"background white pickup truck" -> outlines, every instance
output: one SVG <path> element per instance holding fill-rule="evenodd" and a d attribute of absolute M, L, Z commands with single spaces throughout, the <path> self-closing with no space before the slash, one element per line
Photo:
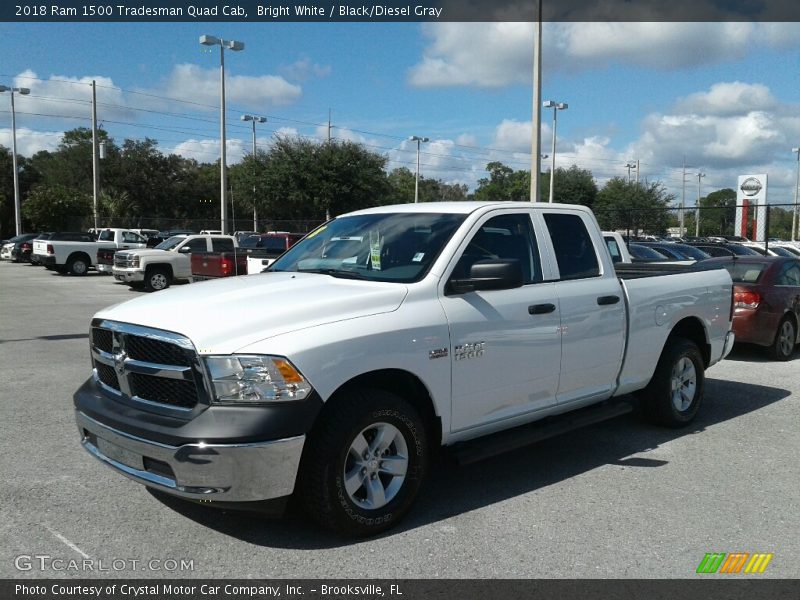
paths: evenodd
<path fill-rule="evenodd" d="M 34 240 L 33 253 L 41 256 L 40 261 L 45 267 L 62 272 L 68 272 L 74 275 L 85 275 L 91 267 L 95 267 L 97 251 L 100 248 L 146 248 L 146 239 L 139 234 L 127 229 L 109 228 L 100 231 L 96 242 L 84 242 L 49 239 L 50 240 Z"/>
<path fill-rule="evenodd" d="M 112 272 L 116 280 L 132 285 L 143 284 L 148 291 L 158 291 L 169 287 L 174 280 L 188 281 L 192 279 L 191 260 L 191 253 L 211 251 L 217 252 L 234 250 L 238 244 L 233 236 L 211 235 L 203 235 L 181 235 L 168 238 L 154 248 L 123 252 L 117 252 L 114 257 L 114 264 Z"/>
<path fill-rule="evenodd" d="M 695 272 L 675 266 L 664 276 L 651 267 L 623 266 L 616 272 L 597 222 L 586 207 L 552 204 L 463 202 L 379 207 L 340 216 L 309 234 L 260 275 L 222 280 L 129 301 L 97 313 L 91 327 L 93 375 L 73 396 L 83 447 L 119 472 L 150 487 L 207 504 L 272 500 L 280 504 L 296 491 L 308 514 L 321 524 L 354 535 L 369 535 L 391 526 L 407 512 L 418 493 L 435 446 L 452 446 L 456 456 L 476 456 L 505 450 L 629 410 L 629 404 L 609 399 L 638 391 L 644 412 L 663 426 L 682 426 L 693 420 L 702 402 L 705 369 L 724 358 L 731 348 L 731 280 L 726 270 Z"/>

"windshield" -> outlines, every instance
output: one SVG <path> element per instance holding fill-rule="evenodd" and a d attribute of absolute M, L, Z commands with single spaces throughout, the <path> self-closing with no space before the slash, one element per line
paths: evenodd
<path fill-rule="evenodd" d="M 412 282 L 422 278 L 466 216 L 458 214 L 403 213 L 382 213 L 340 217 L 315 230 L 294 246 L 272 265 L 269 271 L 305 271 L 322 273 L 338 277 L 364 279 L 379 281 Z"/>
<path fill-rule="evenodd" d="M 629 244 L 629 253 L 635 258 L 645 260 L 661 261 L 669 259 L 668 257 L 661 253 L 651 248 L 637 244 Z"/>
<path fill-rule="evenodd" d="M 174 248 L 179 244 L 187 238 L 180 236 L 175 236 L 167 239 L 155 246 L 155 249 L 170 250 Z"/>
<path fill-rule="evenodd" d="M 794 258 L 797 256 L 793 252 L 786 248 L 777 246 L 770 246 L 769 249 L 777 255 L 780 256 Z"/>

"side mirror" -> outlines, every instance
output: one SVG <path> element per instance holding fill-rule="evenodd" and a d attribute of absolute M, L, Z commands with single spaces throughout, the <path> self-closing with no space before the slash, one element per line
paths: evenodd
<path fill-rule="evenodd" d="M 189 253 L 191 252 L 191 248 L 188 246 L 184 246 L 177 251 L 180 253 Z"/>
<path fill-rule="evenodd" d="M 465 279 L 453 279 L 448 283 L 449 293 L 460 294 L 475 291 L 480 291 L 510 289 L 521 287 L 524 283 L 522 268 L 518 260 L 512 259 L 486 259 L 474 263 L 470 269 L 469 278 Z"/>

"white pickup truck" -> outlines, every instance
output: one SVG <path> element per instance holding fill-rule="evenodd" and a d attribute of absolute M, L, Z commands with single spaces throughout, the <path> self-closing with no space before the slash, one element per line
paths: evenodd
<path fill-rule="evenodd" d="M 645 414 L 664 426 L 682 426 L 693 420 L 702 402 L 705 370 L 725 357 L 731 348 L 732 283 L 726 270 L 693 272 L 683 267 L 666 275 L 634 265 L 616 272 L 594 216 L 586 207 L 554 204 L 455 202 L 380 207 L 339 216 L 306 236 L 262 274 L 221 280 L 132 300 L 97 313 L 91 324 L 92 376 L 73 396 L 82 444 L 87 451 L 123 475 L 168 494 L 213 505 L 282 504 L 293 493 L 318 523 L 352 535 L 370 535 L 393 525 L 411 508 L 436 446 L 451 446 L 456 456 L 482 456 L 628 411 L 630 397 L 615 399 L 637 391 Z"/>
<path fill-rule="evenodd" d="M 166 289 L 174 281 L 192 281 L 191 256 L 193 252 L 213 252 L 232 251 L 238 246 L 233 236 L 203 234 L 201 235 L 181 235 L 170 237 L 153 248 L 128 251 L 115 253 L 112 273 L 116 280 L 133 286 L 143 284 L 146 290 L 151 292 Z"/>
<path fill-rule="evenodd" d="M 127 229 L 109 228 L 99 231 L 97 241 L 91 242 L 48 239 L 34 241 L 33 253 L 39 256 L 40 262 L 49 269 L 80 276 L 85 275 L 91 267 L 95 267 L 97 251 L 101 248 L 146 248 L 146 239 L 139 234 Z"/>

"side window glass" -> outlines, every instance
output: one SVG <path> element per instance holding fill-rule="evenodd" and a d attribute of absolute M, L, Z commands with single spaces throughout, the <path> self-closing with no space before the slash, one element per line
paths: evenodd
<path fill-rule="evenodd" d="M 555 252 L 560 274 L 561 280 L 589 278 L 600 276 L 600 271 L 597 256 L 588 231 L 581 217 L 573 214 L 545 213 L 544 217 Z"/>
<path fill-rule="evenodd" d="M 216 252 L 233 251 L 234 247 L 233 240 L 224 238 L 212 238 L 212 251 Z"/>
<path fill-rule="evenodd" d="M 490 259 L 509 259 L 518 261 L 522 267 L 524 284 L 529 284 L 542 281 L 542 276 L 538 251 L 530 217 L 527 213 L 498 215 L 487 220 L 474 235 L 465 249 L 451 276 L 455 279 L 468 278 L 472 265 L 481 260 Z"/>
<path fill-rule="evenodd" d="M 789 263 L 784 268 L 782 272 L 778 278 L 777 283 L 779 285 L 800 286 L 800 265 Z"/>
<path fill-rule="evenodd" d="M 188 247 L 190 252 L 201 252 L 207 250 L 207 243 L 206 238 L 196 238 L 190 241 L 183 247 Z"/>

